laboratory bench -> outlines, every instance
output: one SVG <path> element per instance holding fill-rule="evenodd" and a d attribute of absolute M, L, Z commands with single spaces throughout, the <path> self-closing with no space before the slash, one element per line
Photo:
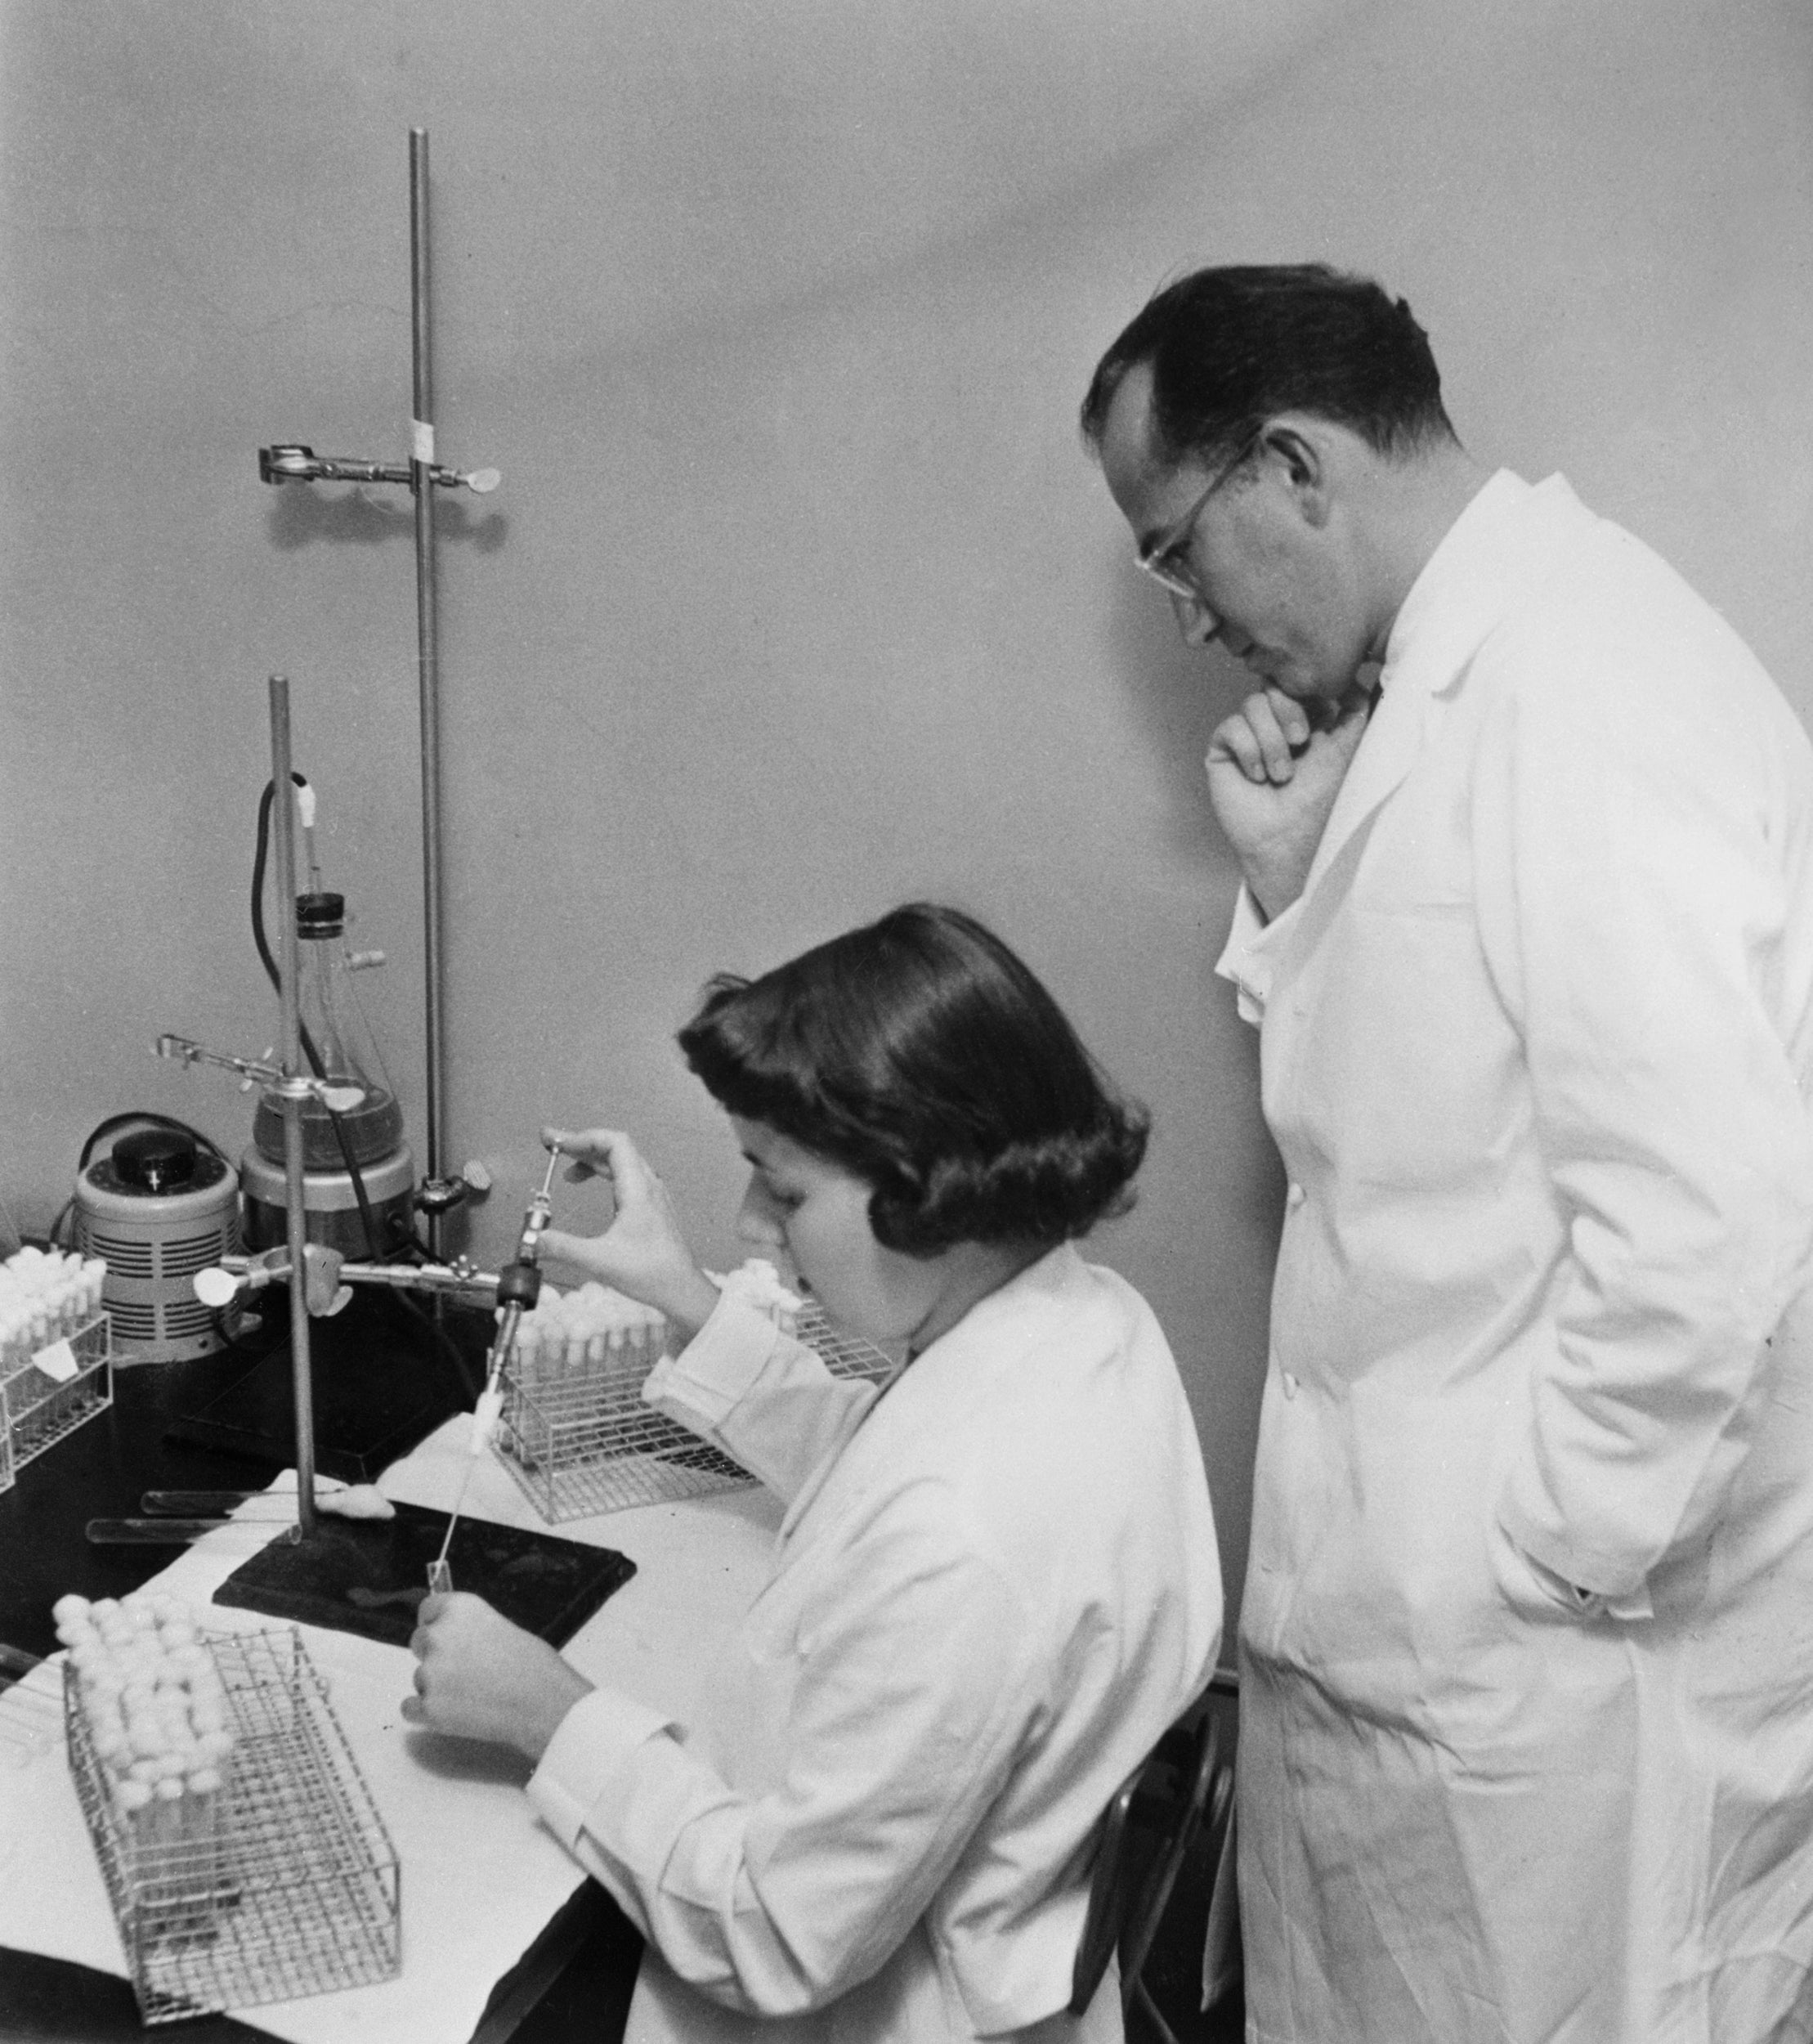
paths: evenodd
<path fill-rule="evenodd" d="M 405 1998 L 424 1972 L 441 1998 L 439 2028 L 415 2028 L 378 1989 L 351 1989 L 286 2003 L 266 2029 L 256 2007 L 146 2029 L 125 1975 L 73 1959 L 60 1925 L 20 1934 L 17 1882 L 65 1883 L 112 1938 L 111 1922 L 61 1752 L 35 1773 L 0 1767 L 0 2037 L 9 2044 L 113 2044 L 163 2034 L 177 2044 L 331 2044 L 342 2033 L 407 2044 L 604 2044 L 620 2035 L 642 1950 L 640 1937 L 609 1897 L 540 1828 L 520 1789 L 527 1766 L 481 1768 L 471 1780 L 432 1759 L 432 1735 L 404 1731 L 394 1713 L 414 1670 L 399 1648 L 305 1626 L 311 1652 L 332 1676 L 357 1759 L 396 1841 L 402 1871 L 403 1972 L 386 1987 Z M 320 1457 L 325 1472 L 368 1480 L 357 1458 L 396 1424 L 415 1432 L 381 1473 L 381 1488 L 399 1504 L 447 1510 L 471 1470 L 465 1511 L 475 1517 L 621 1551 L 637 1571 L 567 1645 L 568 1657 L 594 1679 L 613 1681 L 706 1733 L 726 1706 L 713 1673 L 768 1570 L 780 1507 L 754 1486 L 548 1526 L 495 1457 L 466 1453 L 468 1410 L 482 1364 L 490 1316 L 449 1312 L 430 1338 L 378 1296 L 313 1327 L 320 1408 L 346 1415 L 363 1375 L 365 1410 L 342 1429 L 329 1418 Z M 199 1608 L 232 1570 L 270 1541 L 267 1527 L 231 1526 L 190 1547 L 90 1545 L 83 1531 L 89 1518 L 134 1516 L 147 1489 L 261 1489 L 289 1462 L 289 1440 L 273 1438 L 256 1455 L 238 1432 L 245 1412 L 288 1377 L 280 1339 L 262 1356 L 239 1352 L 114 1370 L 112 1405 L 23 1468 L 0 1501 L 0 1642 L 43 1656 L 56 1648 L 50 1607 L 62 1594 L 118 1598 L 155 1577 Z M 1153 1956 L 1148 1977 L 1185 2044 L 1214 2044 L 1240 2036 L 1238 1996 L 1206 2019 L 1193 2013 L 1213 1858 L 1204 1840 Z M 487 1839 L 457 1884 L 445 1873 L 449 1836 Z M 490 1881 L 505 1924 L 494 1926 L 468 1892 Z M 342 2033 L 334 2006 L 346 1992 L 362 1997 L 351 2031 Z M 54 1836 L 58 1852 L 20 1843 L 34 1826 Z M 463 1973 L 463 2001 L 450 1994 L 445 1976 Z"/>
<path fill-rule="evenodd" d="M 112 1403 L 21 1469 L 13 1489 L 0 1493 L 0 1642 L 42 1656 L 56 1650 L 50 1607 L 60 1594 L 119 1598 L 160 1571 L 172 1558 L 168 1546 L 91 1546 L 83 1531 L 90 1518 L 135 1517 L 145 1490 L 259 1488 L 294 1460 L 293 1409 L 285 1319 L 280 1311 L 247 1343 L 199 1358 L 162 1363 L 115 1363 Z M 490 1316 L 469 1308 L 445 1308 L 437 1319 L 406 1306 L 392 1293 L 360 1293 L 340 1316 L 311 1323 L 311 1356 L 316 1390 L 317 1468 L 347 1482 L 372 1481 L 454 1412 L 470 1407 L 481 1378 Z"/>
<path fill-rule="evenodd" d="M 185 1549 L 165 1544 L 92 1545 L 85 1536 L 90 1518 L 137 1517 L 146 1490 L 258 1490 L 294 1459 L 286 1338 L 281 1329 L 239 1349 L 186 1360 L 115 1367 L 110 1404 L 21 1468 L 0 1499 L 0 1643 L 41 1658 L 57 1650 L 50 1607 L 61 1594 L 119 1598 L 163 1573 Z M 357 1296 L 343 1316 L 311 1325 L 321 1470 L 353 1482 L 378 1477 L 374 1453 L 405 1467 L 420 1440 L 468 1409 L 482 1374 L 490 1314 L 447 1307 L 431 1322 L 384 1293 Z M 641 1954 L 641 1939 L 607 1894 L 572 1867 L 573 1890 L 495 1974 L 475 2025 L 461 2030 L 477 2044 L 559 2044 L 619 2034 Z M 0 2036 L 10 2044 L 101 2044 L 165 2034 L 183 2044 L 250 2044 L 276 2034 L 258 2026 L 257 2009 L 144 2028 L 131 1984 L 123 1975 L 0 1943 Z M 7 1768 L 0 1764 L 0 1860 L 20 1823 Z M 31 1876 L 36 1853 L 0 1871 L 0 1883 Z M 432 1492 L 463 1471 L 459 1456 L 428 1483 Z M 407 1688 L 410 1665 L 396 1656 L 396 1686 Z M 318 2000 L 331 2031 L 331 1994 Z"/>

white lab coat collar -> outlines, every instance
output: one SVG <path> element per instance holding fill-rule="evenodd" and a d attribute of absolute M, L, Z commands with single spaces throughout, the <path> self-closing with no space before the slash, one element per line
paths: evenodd
<path fill-rule="evenodd" d="M 1330 814 L 1305 882 L 1302 901 L 1306 905 L 1354 834 L 1403 780 L 1426 742 L 1431 702 L 1458 687 L 1469 659 L 1502 614 L 1508 596 L 1531 571 L 1533 536 L 1549 530 L 1533 513 L 1560 501 L 1578 504 L 1568 484 L 1559 474 L 1535 486 L 1507 470 L 1499 470 L 1478 491 L 1428 559 L 1402 604 L 1389 637 L 1377 702 Z"/>
<path fill-rule="evenodd" d="M 948 1435 L 961 1430 L 965 1414 L 1012 1368 L 1054 1314 L 1062 1319 L 1091 1288 L 1087 1268 L 1074 1244 L 1066 1243 L 1050 1251 L 982 1300 L 889 1383 L 884 1395 L 853 1416 L 851 1429 L 838 1450 L 825 1457 L 795 1497 L 779 1530 L 778 1545 L 783 1548 L 833 1480 L 847 1502 L 860 1494 L 870 1471 L 892 1468 L 902 1460 L 901 1445 L 927 1435 Z"/>

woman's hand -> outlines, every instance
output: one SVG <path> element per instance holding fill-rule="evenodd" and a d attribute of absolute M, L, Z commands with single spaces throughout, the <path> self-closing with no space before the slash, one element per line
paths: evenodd
<path fill-rule="evenodd" d="M 542 1251 L 653 1307 L 673 1322 L 683 1339 L 690 1339 L 718 1303 L 718 1292 L 696 1264 L 665 1187 L 625 1133 L 604 1129 L 574 1132 L 551 1128 L 542 1131 L 542 1141 L 575 1159 L 565 1175 L 571 1181 L 599 1176 L 609 1181 L 616 1213 L 603 1235 L 587 1239 L 549 1228 L 541 1235 Z"/>
<path fill-rule="evenodd" d="M 476 1595 L 432 1594 L 423 1600 L 410 1648 L 418 1657 L 414 1694 L 401 1705 L 405 1719 L 443 1733 L 512 1746 L 537 1764 L 569 1710 L 593 1688 L 550 1645 L 508 1620 Z"/>

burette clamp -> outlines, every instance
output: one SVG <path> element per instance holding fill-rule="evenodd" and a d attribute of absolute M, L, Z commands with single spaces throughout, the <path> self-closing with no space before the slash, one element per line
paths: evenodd
<path fill-rule="evenodd" d="M 446 488 L 465 487 L 477 495 L 486 495 L 498 488 L 502 478 L 498 469 L 487 468 L 464 473 L 433 461 L 432 451 L 409 463 L 387 463 L 355 458 L 317 455 L 309 446 L 294 443 L 274 445 L 258 449 L 260 480 L 273 485 L 290 482 L 347 482 L 413 486 L 418 466 L 434 485 Z"/>
<path fill-rule="evenodd" d="M 366 1097 L 363 1087 L 330 1082 L 304 1074 L 289 1075 L 277 1064 L 214 1051 L 190 1040 L 168 1033 L 159 1036 L 153 1047 L 156 1056 L 189 1065 L 208 1063 L 239 1073 L 247 1083 L 258 1083 L 278 1100 L 317 1100 L 332 1114 L 346 1114 L 357 1108 Z"/>

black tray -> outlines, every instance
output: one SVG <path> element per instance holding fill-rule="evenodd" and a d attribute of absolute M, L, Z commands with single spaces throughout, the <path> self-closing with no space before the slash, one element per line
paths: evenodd
<path fill-rule="evenodd" d="M 320 1515 L 313 1539 L 293 1541 L 280 1536 L 237 1568 L 215 1594 L 214 1602 L 406 1646 L 417 1625 L 417 1608 L 427 1589 L 427 1571 L 445 1537 L 449 1514 L 400 1503 L 390 1521 L 349 1521 Z M 619 1552 L 464 1516 L 458 1522 L 447 1558 L 455 1589 L 477 1594 L 514 1623 L 561 1647 L 635 1571 L 635 1564 Z"/>

